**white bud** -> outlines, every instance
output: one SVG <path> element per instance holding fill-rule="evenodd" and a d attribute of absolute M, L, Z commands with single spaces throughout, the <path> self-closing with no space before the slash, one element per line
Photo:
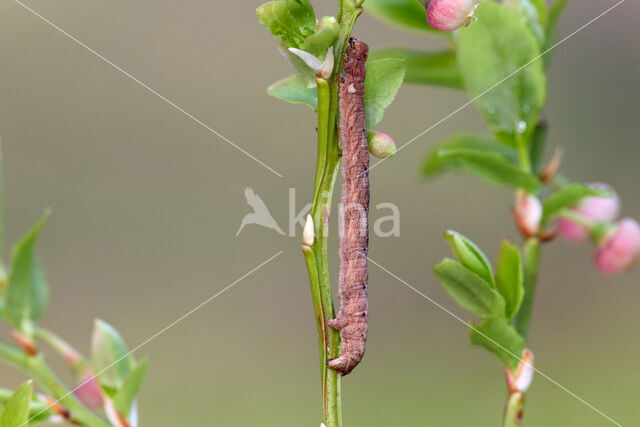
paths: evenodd
<path fill-rule="evenodd" d="M 333 48 L 329 47 L 324 61 L 321 66 L 320 73 L 319 71 L 320 76 L 324 79 L 329 79 L 333 73 L 334 63 L 334 59 Z"/>
<path fill-rule="evenodd" d="M 314 224 L 312 216 L 308 214 L 306 221 L 303 232 L 303 245 L 309 247 L 313 246 L 315 238 L 314 231 Z"/>
<path fill-rule="evenodd" d="M 306 65 L 316 73 L 316 75 L 325 79 L 330 78 L 333 71 L 334 61 L 333 48 L 329 47 L 324 61 L 320 61 L 320 59 L 308 52 L 295 48 L 289 48 L 289 51 L 304 61 Z"/>
<path fill-rule="evenodd" d="M 513 377 L 513 387 L 518 391 L 522 393 L 526 393 L 532 381 L 535 372 L 534 365 L 534 355 L 530 350 L 526 349 L 522 353 L 522 358 Z"/>
<path fill-rule="evenodd" d="M 541 201 L 536 197 L 522 190 L 518 190 L 516 193 L 515 214 L 516 220 L 521 231 L 528 236 L 533 236 L 538 234 L 541 220 L 543 215 L 543 207 Z"/>

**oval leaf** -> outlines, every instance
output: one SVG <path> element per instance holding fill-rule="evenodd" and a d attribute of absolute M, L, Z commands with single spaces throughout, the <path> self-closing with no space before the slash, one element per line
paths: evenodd
<path fill-rule="evenodd" d="M 259 22 L 263 25 L 276 37 L 280 38 L 287 46 L 291 47 L 300 48 L 304 43 L 306 38 L 315 33 L 316 27 L 316 23 L 315 16 L 308 1 L 304 0 L 283 0 L 281 1 L 271 1 L 259 7 L 256 12 Z"/>
<path fill-rule="evenodd" d="M 33 386 L 33 381 L 27 381 L 20 386 L 8 401 L 0 417 L 0 427 L 19 427 L 26 423 L 29 415 L 29 410 L 32 398 Z"/>
<path fill-rule="evenodd" d="M 117 411 L 121 414 L 123 414 L 129 419 L 131 411 L 132 405 L 147 374 L 148 368 L 148 359 L 145 359 L 137 365 L 130 373 L 125 380 L 120 390 L 116 394 L 113 400 L 114 405 Z"/>
<path fill-rule="evenodd" d="M 367 61 L 366 65 L 367 69 L 365 83 L 365 92 L 364 99 L 368 129 L 372 129 L 377 124 L 381 121 L 384 114 L 384 110 L 392 103 L 397 93 L 403 82 L 405 74 L 405 65 L 403 59 L 391 58 L 380 59 Z"/>
<path fill-rule="evenodd" d="M 405 83 L 409 83 L 440 86 L 455 89 L 463 89 L 462 77 L 459 71 L 455 53 L 454 51 L 431 52 L 422 51 L 414 49 L 400 48 L 390 48 L 377 50 L 373 52 L 370 58 L 374 59 L 391 58 L 404 59 L 406 68 Z"/>
<path fill-rule="evenodd" d="M 461 31 L 458 42 L 458 59 L 465 86 L 493 132 L 501 141 L 513 145 L 518 136 L 528 141 L 531 133 L 538 120 L 546 95 L 546 81 L 539 46 L 531 31 L 522 23 L 520 18 L 500 4 L 486 0 L 477 11 L 478 22 Z"/>
<path fill-rule="evenodd" d="M 503 317 L 505 312 L 505 302 L 501 295 L 487 284 L 482 278 L 465 267 L 461 264 L 451 259 L 446 259 L 435 266 L 434 271 L 437 277 L 445 289 L 460 306 L 479 316 L 487 316 L 491 315 Z"/>
<path fill-rule="evenodd" d="M 494 287 L 493 271 L 489 262 L 485 255 L 476 244 L 461 234 L 451 230 L 445 232 L 445 237 L 452 249 L 457 259 L 467 268 L 475 273 L 483 279 L 490 285 Z"/>
<path fill-rule="evenodd" d="M 43 315 L 46 310 L 49 299 L 49 291 L 43 267 L 35 252 L 35 245 L 39 232 L 51 214 L 48 210 L 12 249 L 12 264 L 6 296 L 6 316 L 14 328 L 27 335 L 32 334 L 33 322 Z"/>
<path fill-rule="evenodd" d="M 366 0 L 364 3 L 364 9 L 372 14 L 379 19 L 390 24 L 412 30 L 447 35 L 447 32 L 438 31 L 429 26 L 426 19 L 426 8 L 417 0 Z"/>
<path fill-rule="evenodd" d="M 565 208 L 577 205 L 583 198 L 590 197 L 601 197 L 605 198 L 611 195 L 608 191 L 601 189 L 587 187 L 581 184 L 571 184 L 562 188 L 550 196 L 544 201 L 543 206 L 544 210 L 543 223 L 545 223 L 558 213 Z"/>
<path fill-rule="evenodd" d="M 304 104 L 309 106 L 315 111 L 317 111 L 318 98 L 317 97 L 317 87 L 309 88 L 302 83 L 296 75 L 293 75 L 276 82 L 269 86 L 267 90 L 268 94 L 284 101 L 296 104 Z"/>
<path fill-rule="evenodd" d="M 128 355 L 129 351 L 124 341 L 115 328 L 101 320 L 95 320 L 94 329 L 92 339 L 92 361 L 98 380 L 102 386 L 115 390 L 119 390 L 133 368 L 135 364 L 132 356 Z"/>
<path fill-rule="evenodd" d="M 518 247 L 513 245 L 508 241 L 504 240 L 498 257 L 496 277 L 496 287 L 505 300 L 506 306 L 506 314 L 508 318 L 512 317 L 518 312 L 524 296 L 523 271 L 521 256 Z"/>
<path fill-rule="evenodd" d="M 473 345 L 481 346 L 493 353 L 507 366 L 513 371 L 517 368 L 522 352 L 525 348 L 525 344 L 524 340 L 510 324 L 505 319 L 493 317 L 488 317 L 479 324 L 470 324 L 470 340 Z"/>
<path fill-rule="evenodd" d="M 539 179 L 531 174 L 525 173 L 500 154 L 493 152 L 465 149 L 455 149 L 441 148 L 433 152 L 427 159 L 422 170 L 424 176 L 429 177 L 443 170 L 452 169 L 471 172 L 493 184 L 509 186 L 526 190 L 530 193 L 537 193 L 540 187 Z"/>

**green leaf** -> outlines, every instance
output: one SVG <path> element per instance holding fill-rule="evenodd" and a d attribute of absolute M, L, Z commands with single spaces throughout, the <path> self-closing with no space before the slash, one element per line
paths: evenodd
<path fill-rule="evenodd" d="M 543 204 L 544 212 L 542 221 L 545 223 L 563 209 L 569 207 L 577 205 L 583 198 L 590 197 L 601 197 L 605 198 L 610 197 L 611 193 L 606 190 L 587 187 L 581 184 L 571 184 L 562 188 L 547 198 Z"/>
<path fill-rule="evenodd" d="M 147 374 L 148 368 L 148 359 L 145 359 L 137 365 L 130 373 L 125 380 L 120 390 L 116 394 L 113 400 L 115 407 L 120 414 L 124 414 L 128 418 L 131 411 L 132 404 L 137 395 L 140 388 Z"/>
<path fill-rule="evenodd" d="M 548 16 L 546 4 L 546 0 L 505 0 L 504 5 L 514 13 L 522 18 L 536 38 L 540 46 L 544 46 L 546 39 L 546 27 Z"/>
<path fill-rule="evenodd" d="M 517 157 L 515 150 L 501 143 L 494 138 L 481 135 L 469 134 L 458 134 L 440 143 L 433 149 L 429 152 L 424 161 L 422 167 L 422 171 L 426 176 L 430 176 L 442 173 L 459 168 L 458 164 L 450 158 L 441 159 L 441 151 L 458 150 L 474 150 L 487 153 L 495 153 L 503 157 L 510 163 L 515 164 Z"/>
<path fill-rule="evenodd" d="M 505 309 L 505 302 L 501 295 L 479 276 L 456 261 L 449 259 L 445 259 L 434 267 L 434 271 L 437 277 L 445 289 L 460 306 L 479 316 L 483 316 L 494 315 L 500 317 L 504 317 Z"/>
<path fill-rule="evenodd" d="M 480 248 L 476 244 L 466 237 L 459 233 L 450 230 L 445 233 L 445 237 L 457 259 L 467 268 L 485 280 L 490 286 L 495 287 L 492 268 L 487 258 Z"/>
<path fill-rule="evenodd" d="M 477 11 L 478 22 L 460 31 L 458 42 L 458 59 L 465 86 L 493 132 L 500 140 L 513 146 L 517 137 L 528 141 L 534 126 L 537 122 L 546 96 L 546 77 L 543 70 L 542 62 L 539 58 L 540 51 L 537 41 L 529 29 L 521 21 L 519 17 L 500 4 L 486 0 Z"/>
<path fill-rule="evenodd" d="M 300 48 L 304 43 L 306 38 L 316 32 L 316 22 L 314 14 L 310 4 L 307 0 L 282 0 L 280 1 L 273 1 L 262 5 L 256 11 L 259 22 L 263 25 L 276 37 L 280 38 L 287 46 L 291 47 Z"/>
<path fill-rule="evenodd" d="M 131 355 L 128 355 L 129 351 L 124 341 L 115 328 L 105 322 L 100 320 L 95 320 L 94 329 L 92 339 L 92 359 L 93 367 L 97 375 L 98 380 L 102 386 L 112 389 L 119 390 L 135 365 L 135 361 Z"/>
<path fill-rule="evenodd" d="M 522 352 L 525 348 L 525 344 L 524 340 L 507 321 L 506 319 L 493 317 L 488 317 L 479 324 L 470 324 L 470 338 L 473 345 L 481 346 L 498 356 L 501 361 L 513 371 L 517 368 Z"/>
<path fill-rule="evenodd" d="M 30 380 L 24 383 L 20 386 L 9 400 L 0 417 L 0 427 L 17 427 L 21 426 L 27 422 L 33 391 L 33 382 Z"/>
<path fill-rule="evenodd" d="M 273 83 L 267 90 L 267 94 L 284 101 L 296 104 L 304 104 L 309 106 L 315 111 L 317 111 L 318 96 L 317 95 L 317 87 L 307 88 L 299 79 L 295 74 Z"/>
<path fill-rule="evenodd" d="M 524 172 L 512 164 L 504 157 L 497 153 L 466 149 L 451 149 L 445 148 L 437 150 L 429 156 L 423 165 L 422 172 L 424 176 L 430 177 L 439 172 L 452 169 L 471 172 L 493 184 L 510 186 L 523 189 L 531 193 L 536 193 L 540 187 L 540 181 L 534 176 Z"/>
<path fill-rule="evenodd" d="M 454 89 L 463 89 L 462 77 L 459 71 L 455 53 L 452 51 L 430 52 L 404 48 L 389 48 L 373 51 L 369 59 L 395 58 L 400 59 L 405 59 L 406 73 L 404 81 L 407 83 L 441 86 Z"/>
<path fill-rule="evenodd" d="M 406 72 L 404 60 L 393 58 L 382 59 L 367 61 L 367 70 L 365 82 L 365 94 L 364 98 L 367 122 L 367 127 L 370 129 L 380 122 L 384 114 L 384 110 L 392 103 L 402 83 Z"/>
<path fill-rule="evenodd" d="M 319 58 L 324 58 L 329 47 L 333 45 L 339 36 L 340 26 L 335 18 L 327 16 L 328 17 L 323 17 L 319 25 L 319 30 L 306 38 L 302 50 L 303 50 L 312 54 Z"/>
<path fill-rule="evenodd" d="M 548 50 L 556 43 L 557 37 L 557 29 L 559 20 L 561 15 L 569 1 L 570 0 L 557 0 L 549 7 L 549 14 L 547 26 L 546 43 L 544 50 L 546 53 L 544 57 L 545 66 L 548 66 L 553 56 L 553 50 Z"/>
<path fill-rule="evenodd" d="M 507 318 L 511 318 L 518 312 L 524 296 L 523 269 L 521 257 L 518 247 L 512 244 L 508 241 L 504 240 L 497 260 L 496 285 L 498 290 L 505 300 Z"/>
<path fill-rule="evenodd" d="M 6 316 L 13 327 L 27 335 L 31 334 L 34 321 L 41 317 L 46 310 L 49 299 L 49 291 L 43 267 L 35 252 L 35 246 L 40 230 L 50 216 L 50 211 L 46 211 L 43 215 L 12 249 L 12 265 L 8 283 L 6 298 Z"/>
<path fill-rule="evenodd" d="M 423 32 L 433 33 L 448 34 L 445 32 L 437 31 L 428 25 L 426 18 L 426 10 L 419 0 L 365 0 L 364 5 L 365 11 L 369 12 L 379 19 L 390 24 L 411 30 L 415 30 Z"/>

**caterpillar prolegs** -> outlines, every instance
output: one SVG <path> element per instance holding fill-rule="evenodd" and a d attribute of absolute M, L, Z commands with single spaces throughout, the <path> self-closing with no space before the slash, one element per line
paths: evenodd
<path fill-rule="evenodd" d="M 369 193 L 369 154 L 364 103 L 364 86 L 368 53 L 368 45 L 354 38 L 350 38 L 344 57 L 343 74 L 340 78 L 339 95 L 340 127 L 340 139 L 342 146 L 342 191 L 340 211 L 340 249 L 339 293 L 341 305 L 337 318 L 328 321 L 329 326 L 340 331 L 342 343 L 339 357 L 328 362 L 328 366 L 343 375 L 350 373 L 361 360 L 364 354 L 367 335 L 368 308 L 367 293 L 368 274 L 367 270 Z"/>

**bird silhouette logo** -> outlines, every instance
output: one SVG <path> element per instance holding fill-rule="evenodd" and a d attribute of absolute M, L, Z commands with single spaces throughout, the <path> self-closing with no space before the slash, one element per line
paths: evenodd
<path fill-rule="evenodd" d="M 248 187 L 243 191 L 248 205 L 253 208 L 253 212 L 245 215 L 236 234 L 236 238 L 246 225 L 255 224 L 274 230 L 280 234 L 285 235 L 284 231 L 279 226 L 270 213 L 265 203 L 252 189 Z"/>

